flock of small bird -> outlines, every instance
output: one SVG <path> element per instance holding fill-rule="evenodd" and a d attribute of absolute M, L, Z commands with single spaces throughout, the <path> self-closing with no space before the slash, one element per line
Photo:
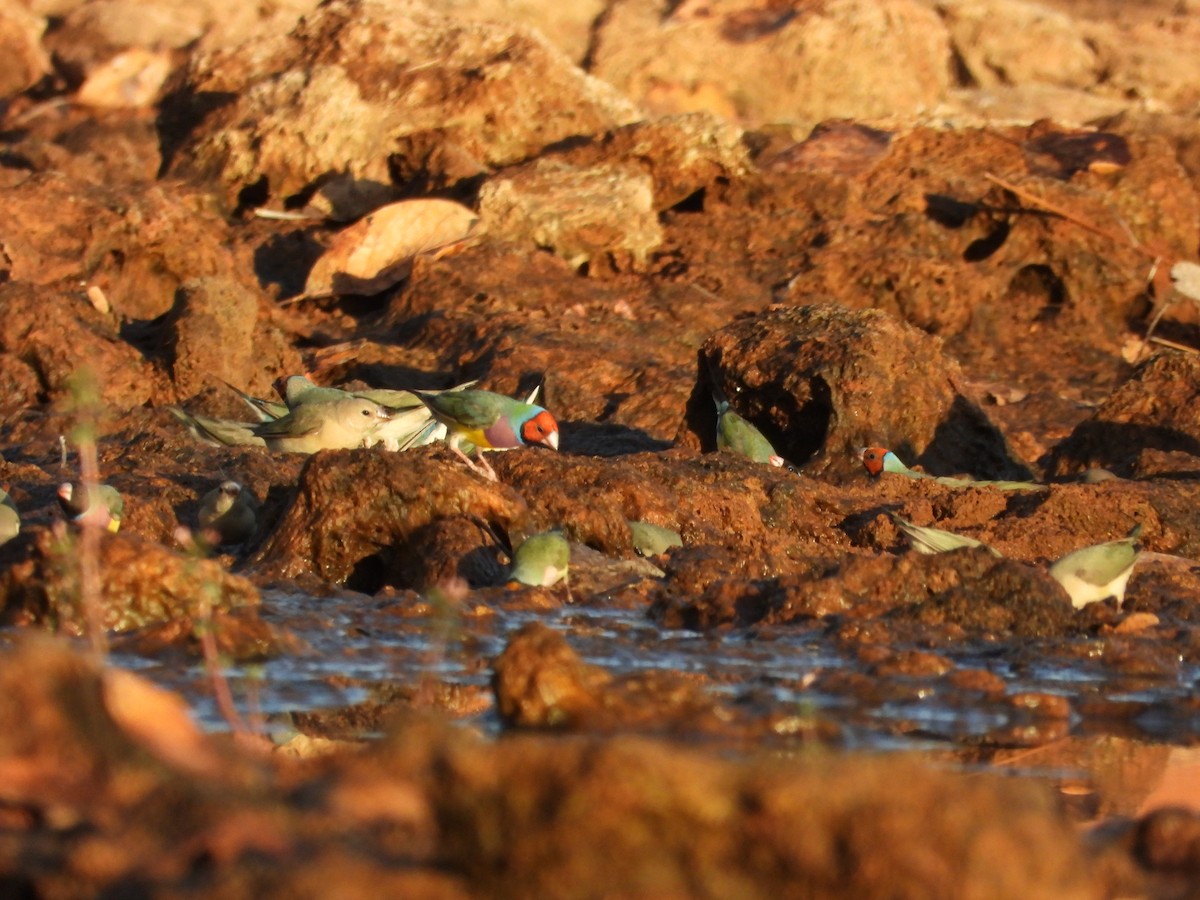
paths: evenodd
<path fill-rule="evenodd" d="M 1135 544 L 1142 531 L 1142 523 L 1137 523 L 1125 538 L 1088 546 L 1067 554 L 1049 567 L 1048 572 L 1066 591 L 1076 609 L 1114 596 L 1119 610 L 1123 604 L 1126 586 L 1141 552 Z M 1047 486 L 1030 482 L 1002 481 L 974 481 L 967 479 L 932 476 L 911 469 L 902 463 L 894 453 L 881 446 L 862 449 L 860 456 L 867 471 L 875 478 L 886 472 L 915 479 L 928 479 L 950 487 L 988 486 L 1007 491 L 1025 491 L 1048 490 Z M 984 548 L 999 558 L 1000 552 L 973 538 L 933 527 L 919 526 L 893 515 L 892 520 L 906 536 L 915 550 L 928 554 L 945 552 L 964 547 Z"/>
<path fill-rule="evenodd" d="M 279 401 L 259 399 L 230 386 L 254 414 L 254 422 L 212 418 L 169 407 L 170 412 L 199 440 L 218 446 L 260 446 L 272 451 L 308 453 L 324 450 L 379 446 L 399 452 L 443 439 L 470 468 L 493 481 L 498 477 L 483 454 L 534 445 L 558 450 L 559 426 L 551 413 L 536 403 L 539 388 L 522 400 L 474 387 L 471 381 L 445 391 L 345 390 L 320 386 L 298 374 L 282 380 Z M 1141 531 L 1140 523 L 1126 538 L 1082 548 L 1053 563 L 1048 571 L 1065 589 L 1076 609 L 1111 596 L 1122 606 L 1126 585 L 1140 552 L 1134 544 Z M 247 542 L 257 529 L 257 500 L 236 481 L 226 480 L 202 498 L 196 522 L 206 547 Z M 531 536 L 515 549 L 508 582 L 549 587 L 567 578 L 571 548 L 558 530 Z M 68 518 L 117 531 L 123 514 L 123 500 L 112 486 L 63 483 L 57 496 Z M 784 461 L 757 427 L 735 412 L 725 398 L 714 395 L 717 414 L 717 447 L 766 465 L 782 466 Z M 987 486 L 1006 491 L 1043 491 L 1048 486 L 1031 482 L 974 480 L 929 475 L 909 468 L 887 448 L 869 447 L 860 452 L 862 462 L 871 477 L 889 473 L 915 479 L 928 479 L 953 488 Z M 975 539 L 891 516 L 917 552 L 938 553 L 966 547 L 981 547 L 1000 557 L 999 553 Z M 629 524 L 635 549 L 643 556 L 655 556 L 683 543 L 677 531 L 633 520 Z M 0 545 L 19 533 L 20 521 L 16 506 L 6 493 L 0 490 Z"/>

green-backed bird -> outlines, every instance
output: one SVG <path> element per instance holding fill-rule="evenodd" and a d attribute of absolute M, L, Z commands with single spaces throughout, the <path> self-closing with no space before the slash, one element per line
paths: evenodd
<path fill-rule="evenodd" d="M 0 546 L 15 537 L 20 532 L 20 517 L 15 503 L 6 491 L 0 490 Z"/>
<path fill-rule="evenodd" d="M 496 480 L 496 473 L 481 455 L 478 466 L 463 452 L 461 445 L 465 440 L 482 451 L 509 450 L 528 445 L 541 445 L 557 451 L 559 440 L 558 425 L 552 414 L 540 406 L 486 390 L 471 389 L 458 392 L 433 392 L 414 391 L 437 420 L 446 426 L 448 432 L 447 443 L 469 466 L 492 480 Z"/>
<path fill-rule="evenodd" d="M 214 446 L 251 446 L 266 447 L 265 440 L 253 432 L 257 423 L 249 423 L 215 418 L 189 413 L 178 407 L 168 406 L 167 410 L 197 439 L 204 443 Z"/>
<path fill-rule="evenodd" d="M 672 529 L 642 521 L 636 521 L 630 520 L 628 524 L 634 549 L 639 555 L 644 557 L 657 556 L 665 552 L 671 547 L 682 546 L 682 540 L 680 534 Z"/>
<path fill-rule="evenodd" d="M 1046 485 L 1032 482 L 997 480 L 978 480 L 945 476 L 932 476 L 909 468 L 893 452 L 882 447 L 867 447 L 859 450 L 859 456 L 865 468 L 872 477 L 876 477 L 883 473 L 899 474 L 909 478 L 930 480 L 942 485 L 954 488 L 977 487 L 990 487 L 1003 491 L 1042 491 L 1048 489 Z"/>
<path fill-rule="evenodd" d="M 1002 554 L 976 539 L 938 528 L 916 525 L 894 514 L 890 516 L 894 523 L 908 538 L 913 549 L 924 554 L 933 554 L 945 552 L 963 547 L 982 547 L 998 557 Z"/>
<path fill-rule="evenodd" d="M 124 513 L 124 501 L 118 491 L 110 485 L 100 484 L 88 486 L 78 482 L 65 482 L 58 487 L 57 495 L 61 508 L 73 521 L 102 527 L 113 533 L 118 532 Z"/>
<path fill-rule="evenodd" d="M 292 409 L 283 417 L 254 425 L 252 430 L 255 435 L 262 438 L 271 451 L 311 453 L 327 449 L 350 449 L 365 446 L 369 438 L 378 427 L 389 420 L 389 414 L 375 402 L 359 398 L 348 397 L 319 403 L 305 403 Z"/>
<path fill-rule="evenodd" d="M 718 449 L 736 453 L 753 461 L 779 467 L 783 465 L 784 461 L 760 430 L 732 409 L 728 401 L 714 396 L 717 412 L 716 442 Z"/>
<path fill-rule="evenodd" d="M 527 585 L 550 587 L 567 578 L 570 558 L 570 545 L 561 532 L 553 531 L 530 536 L 516 548 L 509 577 L 510 586 L 516 583 Z"/>
<path fill-rule="evenodd" d="M 250 494 L 236 481 L 226 480 L 206 494 L 202 499 L 197 519 L 201 532 L 216 539 L 210 542 L 218 545 L 243 543 L 253 536 L 257 523 L 255 505 Z"/>
<path fill-rule="evenodd" d="M 402 390 L 374 389 L 355 391 L 319 386 L 302 374 L 285 378 L 279 388 L 284 403 L 257 398 L 229 385 L 262 422 L 282 417 L 295 408 L 308 404 L 332 402 L 352 397 L 369 400 L 378 404 L 389 412 L 389 419 L 367 437 L 366 447 L 382 444 L 388 451 L 401 451 L 428 444 L 445 437 L 446 427 L 435 419 L 421 400 L 413 392 Z M 476 382 L 471 381 L 450 389 L 455 392 L 468 389 Z"/>
<path fill-rule="evenodd" d="M 1140 553 L 1135 543 L 1143 528 L 1139 522 L 1125 538 L 1089 546 L 1069 553 L 1049 567 L 1049 574 L 1061 584 L 1071 598 L 1072 605 L 1077 609 L 1109 597 L 1116 598 L 1118 610 L 1122 606 L 1127 584 Z"/>

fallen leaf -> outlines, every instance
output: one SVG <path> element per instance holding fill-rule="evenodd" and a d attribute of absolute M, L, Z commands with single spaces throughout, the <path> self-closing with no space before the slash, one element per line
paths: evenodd
<path fill-rule="evenodd" d="M 171 58 L 167 51 L 153 51 L 143 48 L 132 48 L 116 55 L 93 71 L 86 79 L 76 95 L 76 102 L 88 106 L 102 108 L 139 108 L 151 106 L 157 98 L 163 84 L 171 70 Z"/>
<path fill-rule="evenodd" d="M 109 714 L 119 727 L 158 758 L 180 768 L 197 773 L 216 772 L 222 763 L 209 740 L 198 728 L 190 717 L 186 701 L 179 695 L 161 688 L 130 672 L 113 668 L 104 672 L 104 702 Z"/>
<path fill-rule="evenodd" d="M 1155 614 L 1147 612 L 1137 612 L 1129 615 L 1113 629 L 1114 633 L 1121 634 L 1132 634 L 1140 632 L 1159 624 L 1159 619 Z"/>
<path fill-rule="evenodd" d="M 404 279 L 409 272 L 413 259 L 420 254 L 441 251 L 473 235 L 477 216 L 472 210 L 460 204 L 440 199 L 422 199 L 397 202 L 380 208 L 338 234 L 310 272 L 305 289 L 305 297 L 318 297 L 339 294 L 376 294 Z"/>
<path fill-rule="evenodd" d="M 1200 265 L 1187 261 L 1178 261 L 1170 268 L 1170 279 L 1175 290 L 1193 300 L 1200 301 Z"/>

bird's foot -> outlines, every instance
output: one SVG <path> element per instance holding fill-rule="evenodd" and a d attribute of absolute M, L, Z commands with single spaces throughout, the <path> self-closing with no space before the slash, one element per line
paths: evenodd
<path fill-rule="evenodd" d="M 478 456 L 478 460 L 474 460 L 456 446 L 451 445 L 451 449 L 466 463 L 469 468 L 491 481 L 495 482 L 499 481 L 497 474 L 481 453 Z"/>

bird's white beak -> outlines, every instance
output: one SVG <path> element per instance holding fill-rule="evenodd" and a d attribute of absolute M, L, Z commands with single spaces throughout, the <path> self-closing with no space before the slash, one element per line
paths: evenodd
<path fill-rule="evenodd" d="M 553 450 L 558 450 L 559 444 L 559 431 L 552 431 L 547 437 L 547 443 Z"/>

